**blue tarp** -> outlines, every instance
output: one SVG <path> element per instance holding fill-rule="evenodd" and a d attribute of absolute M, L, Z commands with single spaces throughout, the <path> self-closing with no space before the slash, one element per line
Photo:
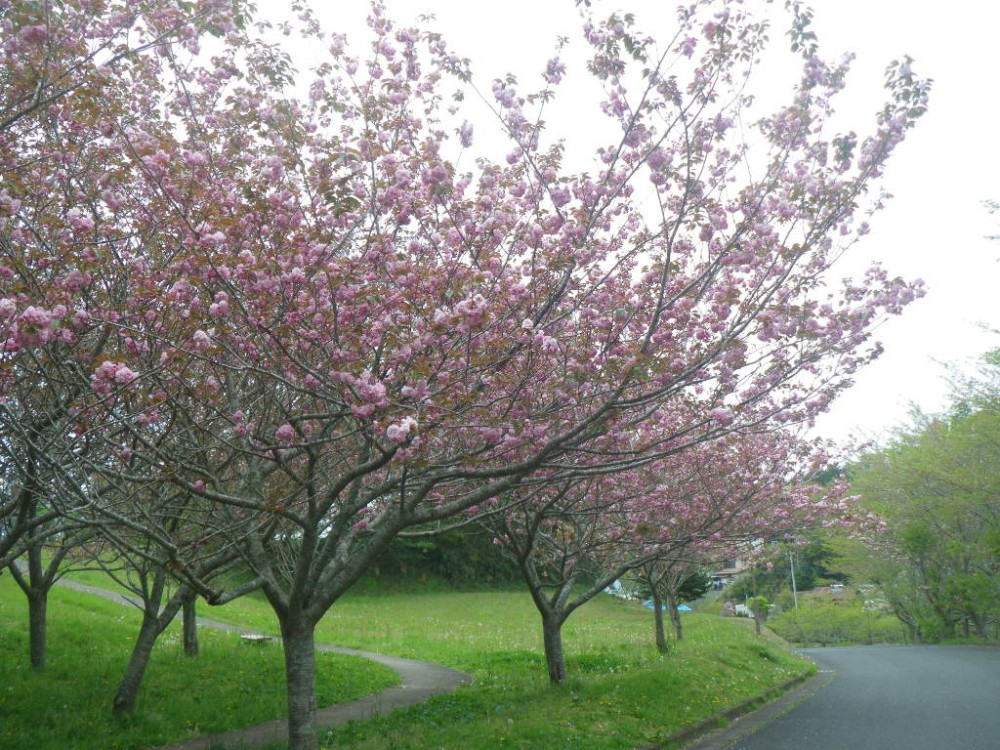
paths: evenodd
<path fill-rule="evenodd" d="M 683 612 L 688 612 L 693 611 L 689 606 L 685 604 L 678 605 L 678 611 Z M 654 609 L 654 604 L 652 599 L 643 602 L 643 606 L 650 610 Z M 666 611 L 667 607 L 665 605 L 661 606 L 661 610 Z"/>

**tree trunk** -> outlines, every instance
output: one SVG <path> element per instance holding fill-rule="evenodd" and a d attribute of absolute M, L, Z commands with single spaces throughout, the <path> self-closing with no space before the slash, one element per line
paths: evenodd
<path fill-rule="evenodd" d="M 47 596 L 55 580 L 54 571 L 60 561 L 55 559 L 53 571 L 46 571 L 42 555 L 42 544 L 32 541 L 26 549 L 27 564 L 15 560 L 8 567 L 16 583 L 25 595 L 28 604 L 29 624 L 29 662 L 34 669 L 43 669 L 47 663 Z"/>
<path fill-rule="evenodd" d="M 910 615 L 904 607 L 896 602 L 890 601 L 894 616 L 907 628 L 910 640 L 910 642 L 917 644 L 921 643 L 920 638 L 918 622 L 914 616 Z"/>
<path fill-rule="evenodd" d="M 678 642 L 683 639 L 683 627 L 678 608 L 678 603 L 675 596 L 671 593 L 667 593 L 667 605 L 671 621 L 675 631 Z"/>
<path fill-rule="evenodd" d="M 653 586 L 652 595 L 655 627 L 656 647 L 660 653 L 667 653 L 669 648 L 665 633 L 662 605 L 662 600 L 658 591 Z"/>
<path fill-rule="evenodd" d="M 317 750 L 315 679 L 314 624 L 304 621 L 292 622 L 287 615 L 280 619 L 284 653 L 287 689 L 288 724 L 288 750 Z"/>
<path fill-rule="evenodd" d="M 197 657 L 199 653 L 199 649 L 196 608 L 197 596 L 193 594 L 189 597 L 184 599 L 182 607 L 183 631 L 183 639 L 184 653 L 190 657 Z"/>
<path fill-rule="evenodd" d="M 154 645 L 161 630 L 158 626 L 156 613 L 146 611 L 143 615 L 143 621 L 129 660 L 113 701 L 113 712 L 115 716 L 122 716 L 129 713 L 134 709 L 138 694 Z"/>
<path fill-rule="evenodd" d="M 755 625 L 755 632 L 758 636 L 762 635 L 761 619 L 760 614 L 760 599 L 758 593 L 756 570 L 755 565 L 751 565 L 751 575 L 753 595 L 753 614 Z"/>
<path fill-rule="evenodd" d="M 972 616 L 972 624 L 975 632 L 978 637 L 984 640 L 988 639 L 987 625 L 984 617 L 980 615 Z"/>
<path fill-rule="evenodd" d="M 545 655 L 550 682 L 558 684 L 565 680 L 567 673 L 561 633 L 562 619 L 543 616 L 543 636 Z"/>
<path fill-rule="evenodd" d="M 155 573 L 156 577 L 148 597 L 143 604 L 143 614 L 141 627 L 124 674 L 113 702 L 113 712 L 117 717 L 131 712 L 134 708 L 144 675 L 157 639 L 173 620 L 190 592 L 181 587 L 167 602 L 160 611 L 166 573 L 161 570 Z"/>
<path fill-rule="evenodd" d="M 47 657 L 47 603 L 48 587 L 41 585 L 32 587 L 27 596 L 29 615 L 29 650 L 31 667 L 38 669 L 46 667 Z"/>

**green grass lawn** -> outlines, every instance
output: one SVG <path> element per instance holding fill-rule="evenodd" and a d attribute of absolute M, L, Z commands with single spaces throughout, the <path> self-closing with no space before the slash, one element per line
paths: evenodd
<path fill-rule="evenodd" d="M 340 748 L 563 748 L 633 748 L 666 738 L 681 729 L 797 675 L 810 666 L 784 649 L 776 639 L 755 637 L 750 621 L 692 613 L 684 614 L 687 637 L 663 657 L 654 647 L 652 613 L 639 605 L 601 596 L 572 615 L 563 628 L 570 678 L 563 686 L 549 685 L 542 653 L 540 620 L 527 592 L 440 592 L 378 596 L 349 595 L 335 605 L 320 626 L 316 641 L 435 661 L 473 674 L 475 683 L 456 692 L 382 718 L 324 733 L 326 746 Z M 249 597 L 207 614 L 276 633 L 274 617 L 259 599 Z"/>
<path fill-rule="evenodd" d="M 137 610 L 59 587 L 50 594 L 48 667 L 39 672 L 27 666 L 27 608 L 23 595 L 7 574 L 0 577 L 0 749 L 9 750 L 135 750 L 280 718 L 285 713 L 284 666 L 280 647 L 273 644 L 258 646 L 245 644 L 235 635 L 200 629 L 201 656 L 193 660 L 183 655 L 179 628 L 171 628 L 157 643 L 134 715 L 119 721 L 111 716 L 111 703 L 140 623 Z M 394 671 L 361 658 L 321 653 L 317 655 L 319 678 L 317 688 L 319 705 L 327 705 L 369 694 L 399 681 Z"/>
<path fill-rule="evenodd" d="M 339 748 L 545 748 L 632 748 L 664 740 L 677 731 L 801 673 L 809 665 L 785 650 L 775 638 L 754 636 L 751 622 L 694 613 L 684 614 L 687 637 L 664 656 L 653 646 L 652 613 L 638 605 L 602 596 L 572 615 L 563 629 L 570 676 L 562 686 L 547 683 L 539 618 L 526 592 L 509 590 L 346 596 L 333 607 L 318 629 L 317 641 L 441 663 L 471 673 L 476 681 L 454 693 L 366 722 L 320 733 L 324 746 Z M 236 679 L 207 675 L 207 660 L 186 660 L 174 633 L 159 648 L 135 718 L 115 723 L 107 709 L 135 630 L 135 616 L 124 608 L 73 592 L 57 590 L 52 615 L 52 668 L 40 676 L 27 671 L 23 596 L 0 576 L 0 676 L 15 675 L 0 698 L 0 748 L 139 748 L 189 735 L 260 721 L 282 713 L 283 689 L 279 648 L 251 649 L 233 637 L 201 631 L 206 658 L 222 652 L 221 671 L 242 671 Z M 200 605 L 200 615 L 276 634 L 278 625 L 265 601 L 251 595 L 218 609 Z M 321 654 L 320 682 L 348 671 Z M 84 658 L 81 649 L 97 649 L 95 658 Z M 332 700 L 321 686 L 321 704 Z M 67 705 L 68 711 L 50 711 L 52 705 Z M 268 716 L 249 716 L 250 708 Z"/>

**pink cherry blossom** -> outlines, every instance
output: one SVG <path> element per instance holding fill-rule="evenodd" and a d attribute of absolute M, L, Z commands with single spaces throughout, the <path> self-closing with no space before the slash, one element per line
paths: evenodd
<path fill-rule="evenodd" d="M 708 414 L 709 418 L 723 426 L 727 426 L 733 423 L 735 418 L 731 410 L 723 407 L 718 407 L 709 411 Z"/>
<path fill-rule="evenodd" d="M 398 423 L 390 425 L 386 430 L 386 437 L 392 441 L 398 443 L 404 443 L 410 435 L 417 427 L 417 421 L 412 417 L 406 417 Z"/>
<path fill-rule="evenodd" d="M 199 353 L 204 353 L 210 348 L 212 344 L 210 336 L 203 329 L 199 329 L 191 336 L 191 343 L 193 350 Z"/>

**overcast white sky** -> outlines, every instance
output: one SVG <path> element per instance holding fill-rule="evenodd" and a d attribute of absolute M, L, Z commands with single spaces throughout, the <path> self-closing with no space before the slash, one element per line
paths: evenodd
<path fill-rule="evenodd" d="M 907 2 L 903 0 L 817 0 L 815 26 L 830 48 L 842 48 L 856 53 L 855 78 L 859 84 L 877 77 L 887 59 L 906 53 L 915 58 L 914 69 L 935 80 L 929 111 L 894 158 L 887 171 L 887 188 L 896 196 L 873 224 L 873 230 L 859 250 L 882 259 L 887 267 L 906 276 L 919 276 L 928 283 L 928 295 L 878 332 L 887 352 L 856 379 L 856 384 L 821 422 L 819 428 L 838 438 L 855 426 L 870 437 L 905 420 L 910 401 L 929 411 L 942 408 L 947 393 L 937 361 L 962 363 L 1000 345 L 1000 338 L 977 327 L 980 322 L 1000 329 L 1000 242 L 986 240 L 987 235 L 1000 233 L 1000 216 L 989 216 L 981 202 L 988 199 L 1000 201 L 1000 142 L 995 136 L 1000 118 L 1000 101 L 995 92 L 995 34 L 1000 25 L 1000 4 L 983 0 L 958 0 L 954 2 Z"/>
<path fill-rule="evenodd" d="M 891 161 L 885 185 L 895 197 L 872 224 L 872 231 L 853 252 L 868 258 L 879 258 L 891 272 L 926 281 L 929 295 L 876 332 L 887 352 L 856 379 L 856 384 L 818 424 L 819 433 L 839 440 L 854 432 L 863 437 L 876 437 L 905 421 L 910 402 L 930 411 L 943 407 L 947 391 L 939 362 L 965 362 L 1000 344 L 1000 336 L 979 329 L 980 322 L 1000 328 L 1000 242 L 986 240 L 986 234 L 1000 234 L 1000 216 L 989 216 L 981 202 L 1000 199 L 1000 140 L 995 135 L 1000 119 L 1000 100 L 995 89 L 995 34 L 1000 25 L 1000 4 L 989 0 L 953 0 L 949 3 L 902 0 L 807 0 L 815 10 L 814 28 L 828 57 L 849 51 L 858 56 L 839 108 L 864 133 L 881 100 L 882 73 L 888 62 L 907 53 L 915 59 L 914 70 L 935 80 L 929 111 Z M 483 3 L 454 0 L 386 0 L 391 18 L 410 23 L 421 13 L 432 13 L 453 50 L 472 59 L 476 79 L 483 85 L 511 70 L 532 81 L 552 53 L 557 35 L 576 37 L 580 22 L 572 0 L 510 0 Z M 349 32 L 360 29 L 368 0 L 340 0 L 328 4 L 318 3 L 327 29 Z M 633 11 L 641 19 L 669 18 L 678 0 L 595 0 L 594 6 L 602 15 L 615 10 Z M 575 75 L 559 95 L 568 96 L 574 79 L 583 83 L 587 76 Z M 774 27 L 774 45 L 786 46 L 781 29 Z M 774 0 L 773 9 L 780 10 L 783 0 Z M 641 25 L 656 35 L 655 26 Z M 572 143 L 573 131 L 564 135 Z"/>

